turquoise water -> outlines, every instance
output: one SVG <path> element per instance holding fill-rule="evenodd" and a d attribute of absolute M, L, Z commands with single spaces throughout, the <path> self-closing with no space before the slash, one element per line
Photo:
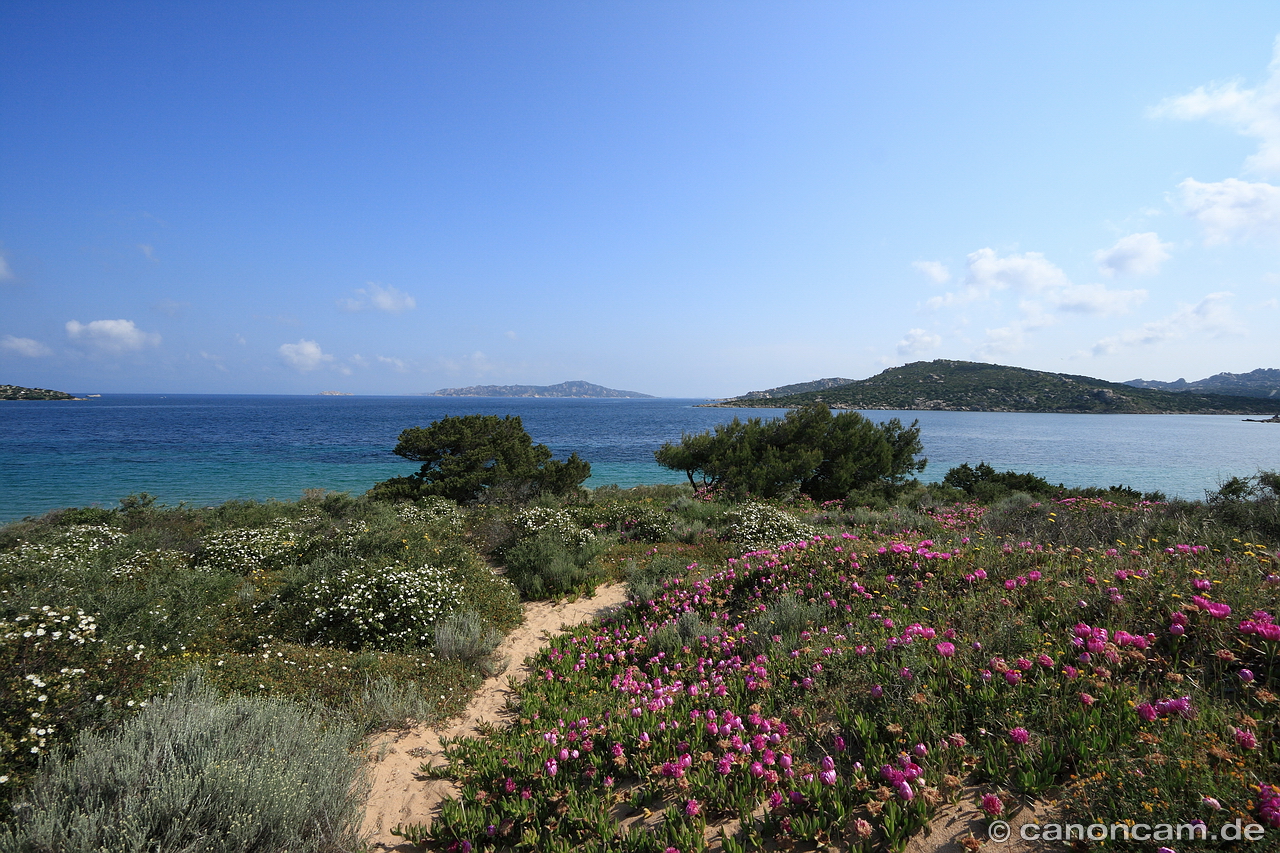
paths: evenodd
<path fill-rule="evenodd" d="M 547 444 L 560 459 L 574 451 L 593 465 L 588 487 L 682 481 L 684 475 L 657 467 L 652 454 L 664 441 L 678 441 L 683 432 L 700 432 L 734 417 L 777 417 L 781 410 L 697 409 L 698 400 L 584 400 L 382 397 L 199 396 L 111 395 L 79 402 L 13 402 L 0 404 L 0 523 L 64 506 L 113 505 L 126 494 L 147 491 L 166 504 L 208 505 L 232 499 L 296 499 L 308 487 L 361 493 L 380 480 L 413 472 L 418 466 L 391 453 L 400 431 L 450 414 L 518 414 L 535 442 Z M 923 479 L 937 480 L 958 463 L 986 461 L 1001 470 L 1032 471 L 1055 483 L 1077 486 L 1126 484 L 1144 491 L 1160 490 L 1171 496 L 1198 498 L 1230 476 L 1280 469 L 1280 426 L 1243 422 L 1239 416 L 1158 415 L 1063 415 L 954 412 L 865 412 L 871 419 L 919 419 L 928 463 Z"/>

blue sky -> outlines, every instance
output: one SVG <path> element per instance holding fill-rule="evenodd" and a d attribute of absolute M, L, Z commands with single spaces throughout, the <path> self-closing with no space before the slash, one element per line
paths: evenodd
<path fill-rule="evenodd" d="M 70 3 L 9 0 L 0 18 L 0 382 L 83 392 L 412 394 L 471 384 L 547 384 L 576 379 L 663 396 L 721 396 L 828 376 L 864 378 L 896 364 L 936 358 L 979 360 L 1115 380 L 1192 378 L 1280 365 L 1280 3 L 616 3 Z"/>

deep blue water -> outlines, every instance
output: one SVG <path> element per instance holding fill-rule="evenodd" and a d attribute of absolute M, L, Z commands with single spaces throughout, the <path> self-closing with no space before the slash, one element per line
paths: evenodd
<path fill-rule="evenodd" d="M 109 395 L 80 402 L 0 402 L 0 523 L 64 506 L 113 505 L 123 496 L 145 490 L 167 504 L 209 505 L 232 499 L 297 499 L 307 487 L 361 493 L 380 480 L 413 472 L 418 466 L 391 453 L 401 429 L 426 425 L 444 415 L 518 414 L 535 442 L 547 444 L 559 459 L 574 451 L 592 464 L 591 486 L 683 481 L 683 475 L 658 467 L 652 451 L 687 432 L 699 432 L 735 417 L 777 417 L 781 410 L 696 409 L 697 400 L 594 400 L 291 396 Z M 959 463 L 986 461 L 1001 470 L 1031 471 L 1071 486 L 1127 484 L 1144 491 L 1159 490 L 1171 496 L 1200 498 L 1227 477 L 1280 469 L 1280 426 L 1243 422 L 1239 416 L 1161 415 L 1065 415 L 949 412 L 865 412 L 871 419 L 919 419 L 928 465 L 923 479 L 937 480 Z"/>

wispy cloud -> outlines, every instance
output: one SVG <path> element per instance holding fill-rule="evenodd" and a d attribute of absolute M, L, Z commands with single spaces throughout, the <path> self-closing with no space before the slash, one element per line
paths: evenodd
<path fill-rule="evenodd" d="M 25 357 L 35 358 L 49 355 L 53 352 L 49 347 L 36 340 L 30 338 L 16 337 L 12 335 L 6 335 L 0 342 L 0 348 Z"/>
<path fill-rule="evenodd" d="M 392 313 L 401 313 L 416 308 L 416 301 L 414 297 L 392 286 L 385 287 L 370 281 L 366 286 L 355 290 L 356 298 L 345 298 L 338 300 L 338 306 L 341 310 L 353 313 L 371 309 Z"/>
<path fill-rule="evenodd" d="M 323 352 L 321 347 L 316 341 L 301 339 L 296 343 L 290 343 L 282 344 L 278 350 L 281 359 L 288 365 L 302 372 L 307 372 L 315 369 L 328 362 L 332 362 L 334 357 Z"/>
<path fill-rule="evenodd" d="M 118 353 L 140 350 L 149 346 L 159 346 L 162 337 L 157 333 L 144 331 L 137 328 L 133 321 L 124 319 L 113 320 L 97 320 L 84 324 L 74 320 L 68 321 L 65 326 L 68 337 L 73 340 L 83 342 L 103 352 Z"/>
<path fill-rule="evenodd" d="M 1154 232 L 1132 234 L 1122 238 L 1110 249 L 1099 250 L 1094 253 L 1093 257 L 1103 275 L 1110 277 L 1116 275 L 1152 275 L 1158 272 L 1162 264 L 1170 257 L 1169 251 L 1173 243 L 1160 243 L 1158 235 Z"/>
<path fill-rule="evenodd" d="M 5 255 L 0 251 L 0 282 L 15 280 L 15 276 Z"/>
<path fill-rule="evenodd" d="M 920 356 L 938 348 L 941 344 L 942 340 L 940 336 L 918 328 L 913 328 L 907 332 L 897 345 L 897 353 L 904 358 L 910 358 Z"/>
<path fill-rule="evenodd" d="M 1064 272 L 1037 251 L 1000 257 L 993 249 L 985 248 L 969 254 L 967 261 L 968 272 L 960 289 L 927 300 L 926 306 L 933 309 L 991 299 L 1006 290 L 1019 296 L 1023 313 L 1028 316 L 1040 316 L 1052 307 L 1078 313 L 1101 315 L 1121 313 L 1143 301 L 1147 295 L 1146 290 L 1111 290 L 1101 284 L 1075 285 Z"/>
<path fill-rule="evenodd" d="M 388 365 L 398 372 L 402 372 L 406 371 L 408 366 L 403 360 L 393 357 L 377 356 L 377 361 L 382 364 Z"/>
<path fill-rule="evenodd" d="M 950 281 L 952 276 L 950 272 L 945 265 L 937 261 L 916 261 L 912 263 L 912 267 L 919 271 L 936 284 L 944 284 Z"/>
<path fill-rule="evenodd" d="M 138 249 L 140 250 L 147 260 L 153 263 L 157 263 L 158 261 L 154 254 L 154 246 L 147 244 L 138 244 Z"/>
<path fill-rule="evenodd" d="M 1259 149 L 1247 158 L 1244 164 L 1246 171 L 1260 175 L 1280 175 L 1280 37 L 1277 37 L 1267 79 L 1256 88 L 1242 88 L 1239 81 L 1199 87 L 1188 94 L 1167 99 L 1148 111 L 1152 116 L 1191 120 L 1209 119 L 1227 125 L 1241 135 L 1259 139 Z"/>
<path fill-rule="evenodd" d="M 153 305 L 153 309 L 162 314 L 171 318 L 180 316 L 192 305 L 188 302 L 174 300 L 166 298 L 160 300 Z"/>
<path fill-rule="evenodd" d="M 1128 348 L 1150 346 L 1199 334 L 1219 335 L 1224 334 L 1240 334 L 1242 330 L 1230 304 L 1233 293 L 1219 292 L 1206 295 L 1197 305 L 1183 305 L 1167 316 L 1144 324 L 1140 327 L 1124 331 L 1117 335 L 1101 339 L 1092 346 L 1091 353 L 1096 356 L 1111 355 Z"/>

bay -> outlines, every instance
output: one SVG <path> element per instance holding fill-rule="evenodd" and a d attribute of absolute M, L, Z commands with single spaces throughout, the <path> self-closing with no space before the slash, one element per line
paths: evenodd
<path fill-rule="evenodd" d="M 124 495 L 146 491 L 166 504 L 210 505 L 233 499 L 294 499 L 313 487 L 359 494 L 380 480 L 412 473 L 418 466 L 391 453 L 400 431 L 453 414 L 518 414 L 535 442 L 547 444 L 559 459 L 574 451 L 592 464 L 590 487 L 684 481 L 683 474 L 658 467 L 652 453 L 663 443 L 741 417 L 779 417 L 783 410 L 698 408 L 702 400 L 655 399 L 641 400 L 190 395 L 106 395 L 79 402 L 13 402 L 0 404 L 0 523 L 66 506 L 113 506 Z M 1075 486 L 1125 485 L 1178 497 L 1200 498 L 1227 478 L 1280 469 L 1280 427 L 1243 421 L 1238 415 L 1070 415 L 1005 413 L 864 411 L 872 420 L 919 420 L 928 465 L 922 479 L 935 482 L 958 463 L 985 461 L 1000 470 L 1033 471 L 1052 482 Z"/>

